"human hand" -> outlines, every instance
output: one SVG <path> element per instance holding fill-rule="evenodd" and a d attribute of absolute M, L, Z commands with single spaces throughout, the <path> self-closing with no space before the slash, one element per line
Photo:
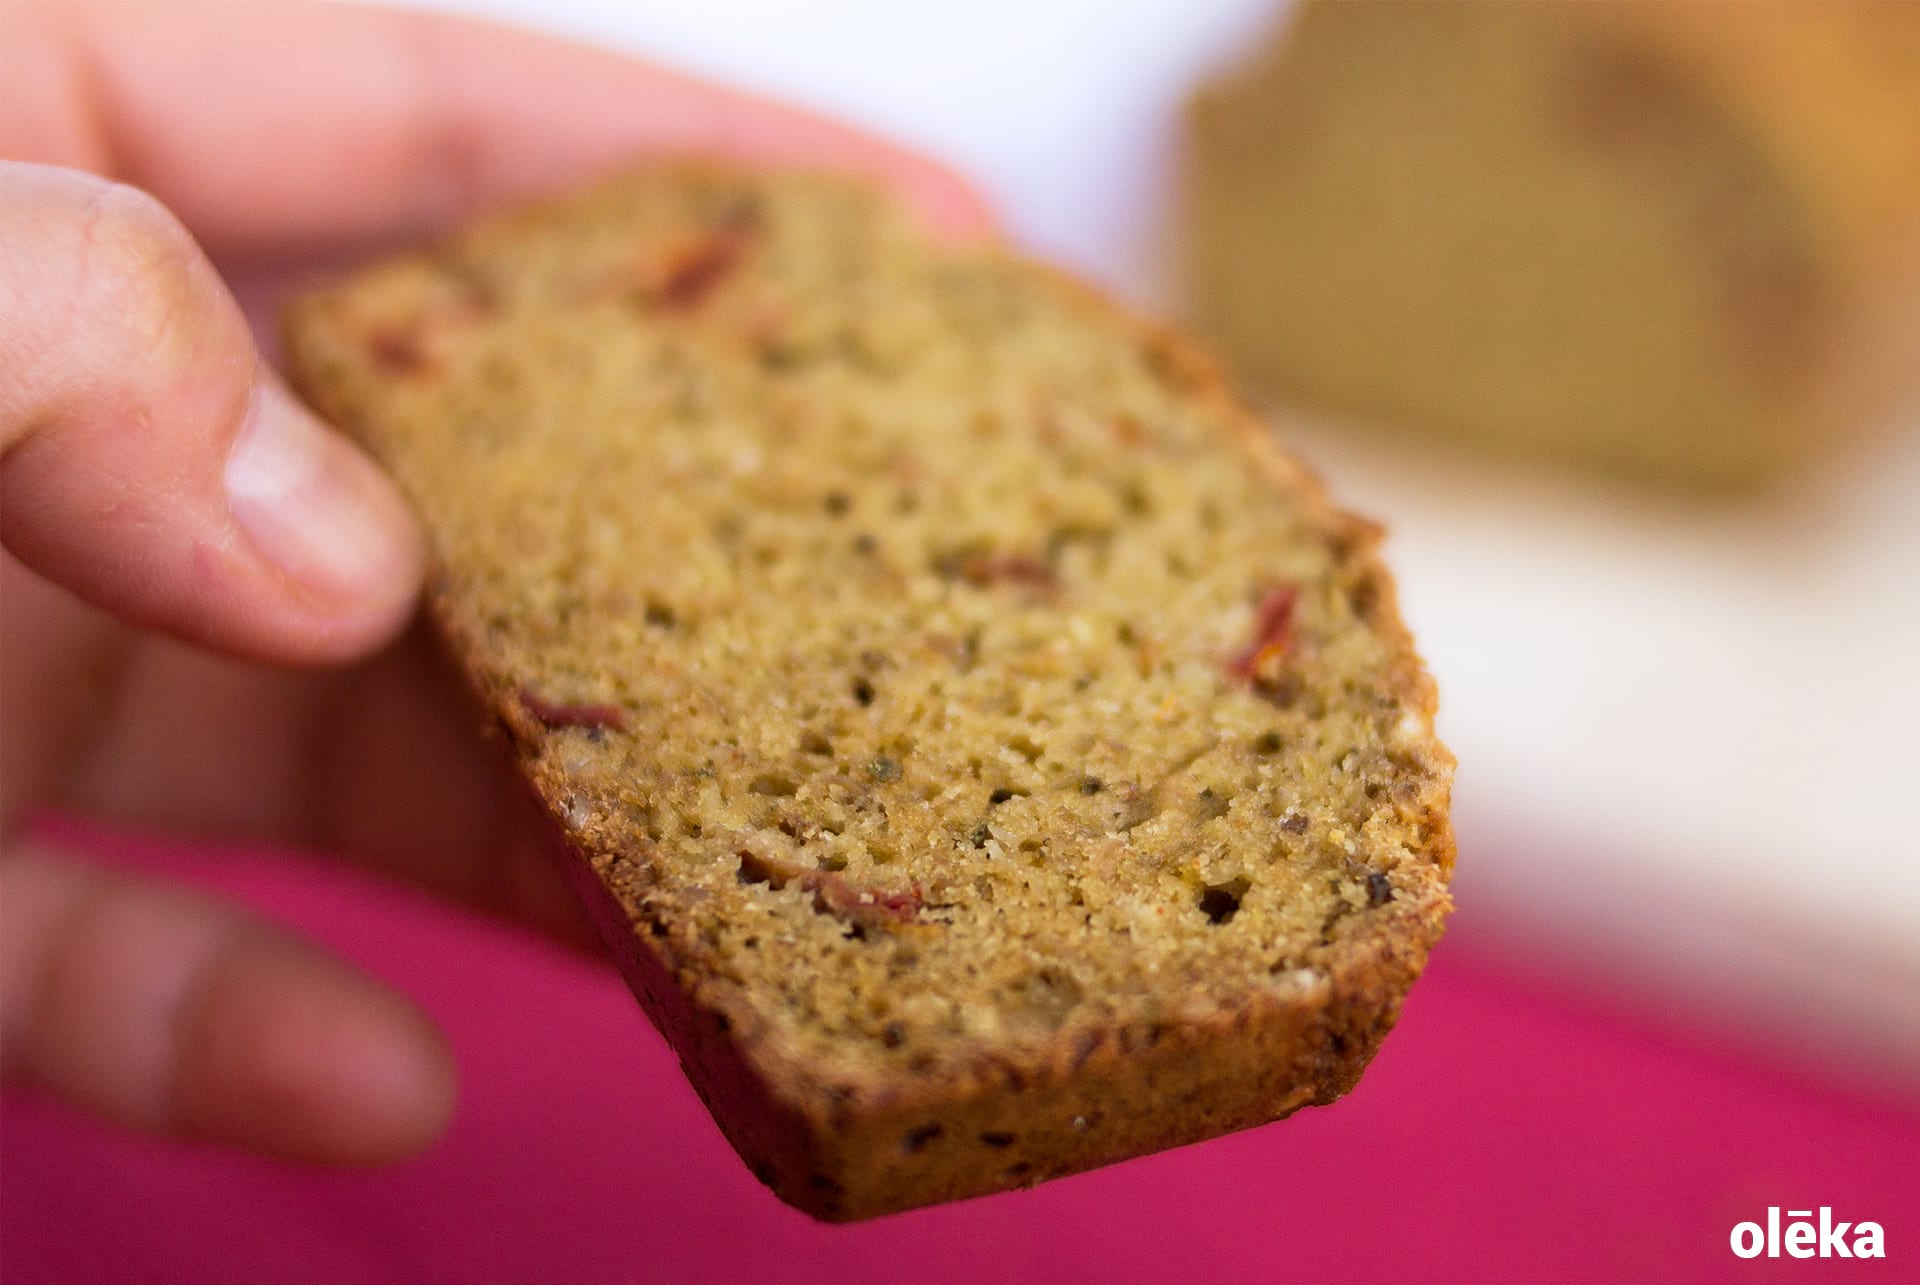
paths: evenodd
<path fill-rule="evenodd" d="M 401 498 L 365 458 L 291 399 L 264 363 L 241 301 L 263 310 L 302 271 L 430 231 L 478 207 L 551 187 L 646 153 L 693 152 L 863 170 L 891 183 L 947 231 L 981 231 L 986 216 L 963 186 L 924 161 L 835 125 L 617 56 L 468 21 L 341 5 L 278 3 L 13 5 L 0 15 L 0 633 L 0 1069 L 119 1121 L 313 1161 L 378 1163 L 419 1151 L 444 1129 L 455 1095 L 450 1057 L 427 1019 L 390 990 L 233 906 L 85 864 L 19 836 L 20 817 L 45 803 L 146 823 L 254 835 L 331 848 L 564 935 L 579 921 L 544 854 L 541 824 L 476 738 L 462 696 L 409 625 L 421 574 L 421 545 Z"/>

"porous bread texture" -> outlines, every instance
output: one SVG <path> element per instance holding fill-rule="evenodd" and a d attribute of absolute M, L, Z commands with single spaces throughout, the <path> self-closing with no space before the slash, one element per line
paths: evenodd
<path fill-rule="evenodd" d="M 1920 383 L 1920 5 L 1832 0 L 1728 6 L 1709 0 L 1595 4 L 1308 0 L 1254 61 L 1202 90 L 1190 112 L 1183 242 L 1192 315 L 1247 380 L 1296 411 L 1573 463 L 1590 470 L 1694 488 L 1746 489 L 1792 477 L 1880 424 Z"/>
<path fill-rule="evenodd" d="M 583 882 L 637 990 L 739 1152 L 781 1197 L 822 1218 L 849 1219 L 1006 1188 L 1272 1119 L 1347 1091 L 1390 1026 L 1448 911 L 1450 757 L 1432 734 L 1433 690 L 1398 619 L 1372 526 L 1330 509 L 1318 487 L 1225 398 L 1203 361 L 1074 284 L 992 249 L 936 246 L 873 189 L 825 177 L 666 166 L 486 224 L 434 251 L 375 267 L 291 313 L 288 350 L 297 386 L 383 460 L 416 504 L 434 550 L 431 608 L 592 878 Z"/>

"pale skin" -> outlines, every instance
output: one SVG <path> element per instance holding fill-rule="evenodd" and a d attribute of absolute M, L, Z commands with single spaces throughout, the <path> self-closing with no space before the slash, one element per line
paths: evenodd
<path fill-rule="evenodd" d="M 414 621 L 423 563 L 422 540 L 400 495 L 355 447 L 300 407 L 275 378 L 247 317 L 267 320 L 292 279 L 437 230 L 475 210 L 556 187 L 648 155 L 700 153 L 759 163 L 833 166 L 878 176 L 947 234 L 980 235 L 988 216 L 965 186 L 927 161 L 834 124 L 612 54 L 468 21 L 376 9 L 273 1 L 254 4 L 6 4 L 0 8 L 0 762 L 0 1069 L 118 1122 L 307 1161 L 359 1164 L 397 1160 L 429 1146 L 449 1121 L 456 1095 L 453 1060 L 431 1023 L 394 991 L 236 906 L 76 859 L 20 832 L 32 810 L 51 805 L 172 830 L 253 836 L 342 854 L 565 938 L 585 939 L 539 830 Z"/>

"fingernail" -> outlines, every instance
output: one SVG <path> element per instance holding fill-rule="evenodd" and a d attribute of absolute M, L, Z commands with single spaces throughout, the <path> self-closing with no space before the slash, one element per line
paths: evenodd
<path fill-rule="evenodd" d="M 354 597 L 381 590 L 403 571 L 408 536 L 403 514 L 369 464 L 300 407 L 271 387 L 256 385 L 245 422 L 231 449 L 224 475 L 230 513 L 260 553 L 303 586 L 329 597 Z"/>

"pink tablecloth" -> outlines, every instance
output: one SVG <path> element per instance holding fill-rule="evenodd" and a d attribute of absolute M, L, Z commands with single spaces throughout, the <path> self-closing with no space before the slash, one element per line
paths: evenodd
<path fill-rule="evenodd" d="M 1364 1084 L 1344 1102 L 1259 1130 L 1020 1193 L 843 1228 L 820 1226 L 776 1203 L 735 1159 L 611 972 L 487 923 L 333 869 L 275 855 L 113 840 L 103 853 L 229 891 L 327 942 L 415 995 L 449 1030 L 464 1072 L 463 1103 L 450 1138 L 425 1160 L 370 1175 L 309 1172 L 121 1135 L 28 1094 L 9 1093 L 0 1126 L 0 1267 L 8 1282 L 737 1281 L 1313 1281 L 1920 1280 L 1920 1117 L 1671 1041 L 1477 963 L 1468 943 L 1442 949 Z M 1736 1261 L 1728 1231 L 1769 1207 L 1833 1206 L 1835 1219 L 1876 1219 L 1886 1226 L 1887 1262 Z"/>

